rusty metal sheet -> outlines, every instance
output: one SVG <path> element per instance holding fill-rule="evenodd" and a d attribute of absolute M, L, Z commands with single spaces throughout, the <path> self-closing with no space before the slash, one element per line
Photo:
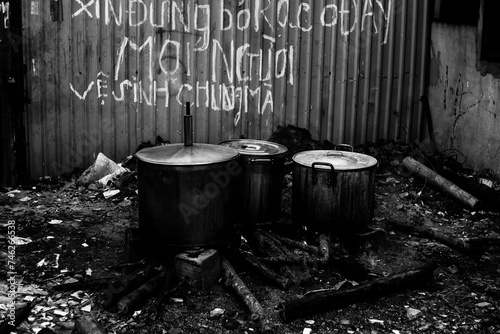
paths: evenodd
<path fill-rule="evenodd" d="M 24 27 L 27 34 L 24 56 L 28 69 L 28 91 L 32 102 L 27 109 L 27 124 L 31 176 L 54 175 L 91 164 L 100 151 L 117 161 L 134 152 L 142 141 L 154 142 L 157 136 L 174 143 L 182 141 L 182 116 L 185 104 L 190 102 L 194 116 L 195 142 L 212 143 L 242 137 L 267 140 L 277 127 L 291 124 L 309 129 L 315 138 L 340 143 L 356 144 L 381 139 L 417 139 L 422 129 L 420 97 L 425 94 L 425 73 L 428 44 L 429 0 L 137 0 L 51 1 L 32 0 L 23 2 Z M 59 15 L 54 17 L 53 2 L 59 3 Z"/>

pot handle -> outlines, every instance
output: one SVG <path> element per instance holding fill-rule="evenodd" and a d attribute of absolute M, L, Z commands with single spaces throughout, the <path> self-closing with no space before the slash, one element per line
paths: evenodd
<path fill-rule="evenodd" d="M 330 182 L 331 182 L 331 186 L 334 187 L 336 186 L 336 177 L 335 173 L 333 173 L 335 170 L 334 166 L 330 163 L 324 162 L 313 162 L 312 165 L 312 176 L 313 184 L 316 184 L 317 182 L 317 170 L 320 169 L 316 166 L 326 166 L 331 168 L 332 174 Z"/>
<path fill-rule="evenodd" d="M 331 151 L 327 153 L 326 156 L 343 156 L 345 155 L 341 152 L 343 151 Z"/>
<path fill-rule="evenodd" d="M 251 159 L 250 158 L 249 163 L 266 164 L 272 164 L 273 162 L 273 160 L 268 158 L 257 158 L 255 159 Z"/>
<path fill-rule="evenodd" d="M 352 146 L 348 144 L 337 144 L 334 149 L 337 150 L 342 147 L 346 148 L 352 152 L 354 151 Z"/>

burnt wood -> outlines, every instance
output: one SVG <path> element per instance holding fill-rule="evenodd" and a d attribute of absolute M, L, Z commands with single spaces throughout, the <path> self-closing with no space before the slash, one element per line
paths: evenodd
<path fill-rule="evenodd" d="M 339 290 L 329 290 L 307 295 L 301 298 L 284 302 L 279 305 L 280 315 L 284 322 L 288 322 L 300 318 L 313 315 L 330 310 L 344 307 L 348 305 L 363 302 L 394 293 L 402 290 L 416 287 L 431 280 L 433 276 L 433 267 L 429 266 L 417 270 L 413 270 L 387 277 L 377 279 L 373 281 L 364 283 L 355 287 Z"/>
<path fill-rule="evenodd" d="M 290 288 L 293 284 L 289 279 L 278 274 L 269 268 L 258 259 L 255 255 L 247 251 L 243 251 L 239 253 L 241 258 L 244 262 L 248 264 L 257 272 L 265 278 L 280 288 L 284 290 Z"/>
<path fill-rule="evenodd" d="M 451 248 L 459 251 L 466 254 L 477 253 L 481 252 L 481 248 L 476 246 L 479 244 L 476 242 L 474 248 L 471 244 L 468 238 L 460 238 L 449 234 L 441 230 L 437 230 L 427 226 L 417 226 L 411 225 L 400 221 L 390 220 L 386 222 L 393 227 L 399 230 L 403 231 L 436 241 Z"/>
<path fill-rule="evenodd" d="M 252 314 L 252 318 L 258 320 L 259 324 L 258 328 L 260 332 L 272 333 L 264 310 L 260 303 L 249 289 L 237 274 L 233 267 L 230 263 L 225 257 L 221 257 L 221 264 L 223 275 L 223 279 L 224 285 L 230 288 L 240 297 L 247 307 Z"/>

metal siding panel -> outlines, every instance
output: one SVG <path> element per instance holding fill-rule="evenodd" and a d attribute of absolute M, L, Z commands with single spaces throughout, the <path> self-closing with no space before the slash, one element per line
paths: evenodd
<path fill-rule="evenodd" d="M 349 25 L 349 15 L 346 20 L 345 15 L 340 15 L 341 17 L 337 26 L 338 31 L 337 38 L 337 51 L 336 68 L 335 107 L 333 126 L 333 143 L 343 143 L 345 140 L 345 128 L 347 100 L 347 91 L 349 60 L 349 48 L 348 41 L 346 37 L 346 31 L 345 27 Z M 346 11 L 345 7 L 339 7 L 341 11 Z M 344 1 L 341 1 L 340 4 L 345 6 Z"/>
<path fill-rule="evenodd" d="M 298 62 L 299 63 L 297 79 L 298 91 L 300 92 L 297 96 L 297 125 L 300 127 L 310 129 L 311 99 L 312 72 L 311 68 L 313 39 L 312 40 L 313 28 L 311 6 L 310 1 L 308 2 L 303 1 L 298 7 L 297 20 L 300 24 L 296 30 L 300 30 L 300 41 L 297 46 Z"/>
<path fill-rule="evenodd" d="M 414 103 L 414 92 L 416 76 L 416 62 L 417 52 L 418 6 L 418 2 L 413 0 L 411 15 L 409 15 L 409 24 L 411 31 L 410 46 L 409 44 L 408 52 L 405 56 L 407 63 L 409 68 L 406 76 L 408 84 L 404 86 L 408 89 L 405 108 L 404 123 L 403 129 L 405 132 L 404 140 L 410 140 Z M 417 100 L 418 102 L 418 95 Z"/>
<path fill-rule="evenodd" d="M 194 53 L 195 43 L 189 44 L 189 50 L 185 41 L 189 33 L 195 34 L 194 28 L 199 27 L 203 28 L 210 25 L 205 12 L 204 7 L 198 7 L 192 2 L 187 4 L 181 0 L 172 0 L 170 4 L 170 16 L 172 21 L 169 30 L 168 36 L 173 42 L 178 43 L 176 47 L 172 47 L 172 44 L 168 44 L 169 48 L 168 56 L 169 62 L 165 65 L 172 73 L 166 76 L 169 87 L 169 103 L 166 109 L 158 108 L 158 118 L 163 118 L 164 114 L 168 115 L 167 128 L 168 126 L 168 137 L 171 142 L 176 143 L 183 141 L 183 133 L 182 129 L 186 102 L 190 102 L 190 96 L 183 93 L 186 88 L 182 86 L 186 79 L 186 72 L 183 65 L 183 60 L 187 58 L 186 52 Z M 203 129 L 202 133 L 207 133 L 207 129 L 204 125 L 208 110 L 204 108 L 196 108 L 192 108 L 195 119 L 202 119 L 201 124 L 194 124 L 197 130 Z M 208 88 L 201 97 L 202 100 L 209 100 L 210 88 L 208 81 L 210 70 L 206 61 L 202 77 L 206 80 L 203 84 L 205 88 L 208 82 Z M 200 25 L 195 25 L 194 18 L 194 14 L 202 18 L 198 20 Z M 194 12 L 190 12 L 191 7 L 193 7 Z"/>
<path fill-rule="evenodd" d="M 194 112 L 194 118 L 196 135 L 195 139 L 197 142 L 206 143 L 209 141 L 209 114 L 211 90 L 210 89 L 209 62 L 207 56 L 203 57 L 204 53 L 200 52 L 209 46 L 205 44 L 207 36 L 205 33 L 201 38 L 197 38 L 194 45 L 197 61 L 194 69 L 196 69 L 195 75 L 196 95 L 196 106 Z M 207 12 L 209 7 L 203 7 L 209 4 L 208 0 L 200 0 L 196 2 L 194 10 L 195 14 L 193 21 L 196 29 L 192 32 L 196 34 L 196 30 L 201 30 L 206 29 L 210 23 L 210 19 Z M 201 51 L 196 51 L 197 48 Z"/>
<path fill-rule="evenodd" d="M 288 50 L 287 69 L 288 67 L 287 76 L 287 87 L 285 100 L 286 112 L 285 118 L 287 126 L 289 124 L 297 126 L 298 124 L 298 101 L 299 97 L 298 86 L 299 74 L 300 34 L 297 28 L 297 16 L 298 10 L 297 5 L 298 1 L 290 1 L 288 8 L 288 26 L 289 30 L 288 35 Z M 293 26 L 296 28 L 291 28 Z"/>
<path fill-rule="evenodd" d="M 398 34 L 398 38 L 396 39 L 397 59 L 397 71 L 394 78 L 396 82 L 396 96 L 394 102 L 394 106 L 391 115 L 392 137 L 389 139 L 399 140 L 401 135 L 401 123 L 404 100 L 404 95 L 405 61 L 405 56 L 407 33 L 407 28 L 408 4 L 405 0 L 402 5 L 402 9 L 400 19 L 400 30 Z"/>
<path fill-rule="evenodd" d="M 396 35 L 399 29 L 395 26 L 396 22 L 396 16 L 395 11 L 391 11 L 391 21 L 393 24 L 389 26 L 389 30 L 387 43 L 383 49 L 382 77 L 383 79 L 381 87 L 384 98 L 381 107 L 382 112 L 378 139 L 389 139 L 391 117 L 393 110 L 392 105 L 394 81 L 394 66 L 396 46 Z"/>
<path fill-rule="evenodd" d="M 70 144 L 72 135 L 71 128 L 71 121 L 72 99 L 64 91 L 67 87 L 66 78 L 70 77 L 72 72 L 71 55 L 71 40 L 66 34 L 56 34 L 59 42 L 58 49 L 60 53 L 59 57 L 58 76 L 59 115 L 60 120 L 59 123 L 59 144 L 58 159 L 54 160 L 53 159 L 54 169 L 51 173 L 57 173 L 62 169 L 72 168 L 70 161 L 68 152 L 71 152 Z M 71 6 L 63 5 L 62 8 L 62 21 L 59 25 L 59 29 L 69 29 L 69 26 L 67 22 L 71 16 Z"/>
<path fill-rule="evenodd" d="M 237 5 L 237 0 L 222 1 L 224 8 L 230 12 L 224 12 L 221 22 L 223 31 L 222 36 L 222 51 L 218 50 L 224 58 L 221 73 L 223 89 L 221 106 L 222 104 L 222 134 L 220 140 L 224 140 L 235 139 L 239 137 L 238 127 L 235 126 L 235 120 L 238 110 L 238 103 L 235 94 L 235 90 L 236 86 L 235 81 L 235 63 L 236 65 L 235 52 L 236 30 L 234 24 L 234 16 L 231 14 L 236 11 Z"/>
<path fill-rule="evenodd" d="M 271 1 L 263 1 L 263 9 L 267 8 L 265 11 L 266 15 L 262 16 L 263 31 L 263 38 L 262 42 L 263 48 L 263 63 L 261 83 L 263 90 L 261 101 L 262 116 L 259 139 L 267 140 L 276 129 L 274 122 L 275 121 L 274 112 L 276 109 L 273 96 L 274 95 L 275 83 L 274 75 L 275 71 L 276 33 L 276 8 Z"/>
<path fill-rule="evenodd" d="M 354 144 L 380 139 L 416 139 L 423 125 L 420 98 L 424 94 L 430 0 L 318 0 L 260 0 L 256 1 L 216 0 L 145 0 L 139 3 L 120 0 L 93 1 L 85 11 L 79 2 L 63 3 L 63 21 L 55 22 L 50 19 L 49 3 L 40 1 L 40 15 L 26 15 L 24 24 L 29 33 L 25 54 L 32 102 L 27 108 L 30 168 L 32 177 L 59 173 L 90 165 L 99 150 L 117 161 L 133 152 L 140 141 L 154 141 L 157 135 L 176 143 L 182 140 L 182 116 L 185 102 L 193 103 L 195 141 L 215 143 L 221 140 L 241 137 L 267 139 L 278 125 L 292 124 L 308 128 L 315 138 Z M 25 13 L 29 13 L 31 2 L 23 4 Z M 117 25 L 118 16 L 121 9 L 123 17 Z M 144 44 L 150 38 L 153 47 Z M 145 18 L 144 24 L 134 24 Z"/>
<path fill-rule="evenodd" d="M 323 96 L 323 105 L 326 110 L 325 114 L 322 117 L 322 137 L 330 141 L 334 141 L 333 136 L 334 128 L 333 126 L 335 110 L 336 69 L 337 39 L 337 30 L 334 26 L 336 12 L 334 12 L 333 2 L 327 9 L 326 5 L 322 12 L 322 16 L 326 26 L 325 31 L 324 69 L 325 77 L 324 75 Z"/>
<path fill-rule="evenodd" d="M 275 78 L 273 88 L 274 92 L 273 96 L 274 100 L 274 118 L 273 122 L 275 126 L 286 126 L 287 122 L 286 117 L 287 113 L 286 106 L 286 98 L 288 73 L 287 64 L 289 46 L 288 45 L 288 27 L 281 23 L 285 21 L 286 13 L 282 9 L 283 7 L 278 6 L 279 2 L 275 2 L 276 6 L 276 25 L 275 23 L 276 31 L 276 49 L 274 65 L 275 69 L 274 73 L 272 74 Z"/>
<path fill-rule="evenodd" d="M 40 77 L 42 48 L 43 42 L 40 36 L 41 30 L 43 26 L 42 21 L 42 16 L 39 9 L 37 14 L 33 13 L 27 19 L 28 24 L 27 45 L 25 45 L 26 52 L 25 61 L 28 65 L 28 84 L 31 102 L 27 111 L 27 127 L 29 166 L 30 175 L 38 177 L 44 175 L 43 166 L 43 158 L 44 152 L 42 144 L 43 115 L 41 105 L 43 96 L 41 92 L 42 86 L 42 81 Z M 23 12 L 30 13 L 30 7 L 23 8 Z"/>
<path fill-rule="evenodd" d="M 415 89 L 418 95 L 418 102 L 414 102 L 417 106 L 417 112 L 413 111 L 414 121 L 412 129 L 412 138 L 417 138 L 421 142 L 424 138 L 424 132 L 425 124 L 423 108 L 423 104 L 420 102 L 423 96 L 427 96 L 427 79 L 429 52 L 429 45 L 428 41 L 430 40 L 430 30 L 431 17 L 430 13 L 432 10 L 432 6 L 430 6 L 429 1 L 418 2 L 420 6 L 419 13 L 419 27 L 422 27 L 423 31 L 419 37 L 418 43 L 419 44 L 417 49 L 419 53 L 418 62 L 419 62 L 418 69 L 418 85 L 415 85 Z"/>
<path fill-rule="evenodd" d="M 312 37 L 312 58 L 311 81 L 310 88 L 311 92 L 310 113 L 309 119 L 310 123 L 309 128 L 311 133 L 314 138 L 321 138 L 321 119 L 325 109 L 322 105 L 323 82 L 324 78 L 323 68 L 326 66 L 324 61 L 325 35 L 325 30 L 321 22 L 322 9 L 325 7 L 325 0 L 316 0 L 311 3 L 314 4 L 313 12 L 314 14 L 312 21 L 314 25 Z"/>
<path fill-rule="evenodd" d="M 368 25 L 367 29 L 363 24 L 363 12 L 360 11 L 361 32 L 360 37 L 360 53 L 361 51 L 360 59 L 360 83 L 359 81 L 360 92 L 358 96 L 358 106 L 359 110 L 358 117 L 359 126 L 356 127 L 356 142 L 365 143 L 368 135 L 368 121 L 369 113 L 374 111 L 369 109 L 370 105 L 370 95 L 371 73 L 371 64 L 372 52 L 371 48 L 372 44 L 371 42 L 372 38 L 372 25 Z"/>
<path fill-rule="evenodd" d="M 360 20 L 359 14 L 362 13 L 357 6 L 356 2 L 352 2 L 349 15 L 349 26 L 358 26 L 358 28 L 348 34 L 349 47 L 349 66 L 347 91 L 345 132 L 346 134 L 343 142 L 352 145 L 356 143 L 356 137 L 355 137 L 359 114 L 357 101 L 359 93 L 359 86 L 362 79 L 360 75 L 360 62 L 362 49 L 360 37 L 361 35 L 359 26 Z"/>
<path fill-rule="evenodd" d="M 258 12 L 261 5 L 262 0 L 255 0 L 250 2 L 251 3 L 249 8 L 252 19 L 249 22 L 249 41 L 250 45 L 248 54 L 249 60 L 249 68 L 247 74 L 249 78 L 248 83 L 248 111 L 247 115 L 248 123 L 248 131 L 246 137 L 251 138 L 260 138 L 261 113 L 261 99 L 263 87 L 260 86 L 259 78 L 261 67 L 261 58 L 260 54 L 262 51 L 262 35 L 260 32 L 263 26 L 261 19 L 257 19 L 252 13 Z"/>
<path fill-rule="evenodd" d="M 383 34 L 376 34 L 373 38 L 375 41 L 372 46 L 371 52 L 372 56 L 372 63 L 377 64 L 372 67 L 372 82 L 370 88 L 370 99 L 373 99 L 373 115 L 371 121 L 369 118 L 368 123 L 371 124 L 371 131 L 368 135 L 368 139 L 374 142 L 381 138 L 379 130 L 380 119 L 382 116 L 382 110 L 383 76 L 383 47 L 381 47 L 384 38 Z M 374 20 L 382 21 L 383 14 L 380 10 L 377 16 L 374 15 Z"/>

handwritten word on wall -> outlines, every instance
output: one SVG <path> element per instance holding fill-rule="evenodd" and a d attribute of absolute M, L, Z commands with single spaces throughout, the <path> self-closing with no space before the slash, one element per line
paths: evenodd
<path fill-rule="evenodd" d="M 73 19 L 88 19 L 97 20 L 107 26 L 114 25 L 120 31 L 140 30 L 151 31 L 149 35 L 139 33 L 140 38 L 127 35 L 120 36 L 112 73 L 99 72 L 94 81 L 86 83 L 87 87 L 76 87 L 70 83 L 69 87 L 77 98 L 85 100 L 94 90 L 103 105 L 108 97 L 121 102 L 129 95 L 136 102 L 155 106 L 161 98 L 167 108 L 172 101 L 181 104 L 190 97 L 195 96 L 194 102 L 196 106 L 204 106 L 211 109 L 228 111 L 236 109 L 247 113 L 249 97 L 261 102 L 256 108 L 259 113 L 272 112 L 274 107 L 273 94 L 273 83 L 277 80 L 285 80 L 288 85 L 295 85 L 296 70 L 293 65 L 301 46 L 286 42 L 278 43 L 282 37 L 278 30 L 296 31 L 301 34 L 313 34 L 316 23 L 311 20 L 313 11 L 319 11 L 319 23 L 323 28 L 337 29 L 341 36 L 347 36 L 358 29 L 362 32 L 370 28 L 374 34 L 382 34 L 383 45 L 387 42 L 391 15 L 392 0 L 329 0 L 320 8 L 298 0 L 239 0 L 231 8 L 225 7 L 225 1 L 208 1 L 203 4 L 194 1 L 170 0 L 157 1 L 151 0 L 73 0 L 78 4 L 72 15 Z M 123 79 L 125 72 L 129 73 L 125 67 L 125 59 L 129 53 L 138 54 L 147 59 L 143 75 Z M 211 75 L 200 81 L 196 75 L 197 65 L 193 59 L 206 59 Z M 256 52 L 248 37 L 250 34 L 261 34 L 260 49 Z M 247 37 L 238 39 L 215 37 L 214 30 L 220 31 L 219 35 L 230 34 Z"/>

